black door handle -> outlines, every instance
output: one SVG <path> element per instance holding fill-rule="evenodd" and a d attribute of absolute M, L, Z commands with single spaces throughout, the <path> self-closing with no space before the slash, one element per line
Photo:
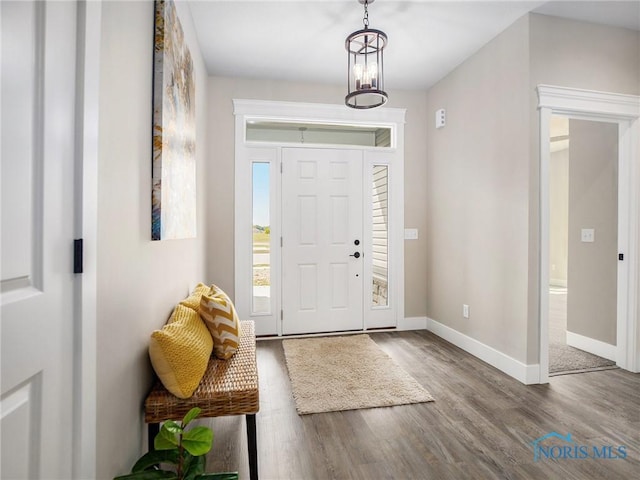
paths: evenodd
<path fill-rule="evenodd" d="M 356 258 L 358 258 L 360 257 L 360 252 L 357 252 L 357 250 L 354 254 L 348 255 Z"/>

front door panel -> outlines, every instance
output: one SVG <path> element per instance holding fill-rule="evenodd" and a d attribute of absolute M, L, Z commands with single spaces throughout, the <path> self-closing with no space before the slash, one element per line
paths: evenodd
<path fill-rule="evenodd" d="M 283 149 L 282 200 L 282 214 L 283 334 L 290 334 L 357 330 L 363 328 L 362 301 L 363 295 L 362 208 L 362 152 L 357 150 L 307 149 Z"/>

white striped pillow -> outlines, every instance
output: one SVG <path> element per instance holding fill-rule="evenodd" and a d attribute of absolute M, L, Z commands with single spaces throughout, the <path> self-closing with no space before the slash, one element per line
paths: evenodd
<path fill-rule="evenodd" d="M 227 294 L 221 289 L 213 284 L 209 293 L 203 294 L 200 303 L 200 314 L 210 332 L 213 339 L 215 356 L 222 359 L 229 359 L 237 350 L 239 345 L 240 329 L 240 322 L 234 306 Z"/>

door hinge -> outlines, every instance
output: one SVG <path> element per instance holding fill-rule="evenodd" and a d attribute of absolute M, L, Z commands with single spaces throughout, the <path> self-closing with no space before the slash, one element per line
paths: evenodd
<path fill-rule="evenodd" d="M 280 173 L 283 173 L 283 164 L 281 161 L 280 166 Z"/>
<path fill-rule="evenodd" d="M 619 261 L 623 261 L 624 259 L 624 255 L 623 253 L 619 253 L 618 256 Z"/>
<path fill-rule="evenodd" d="M 283 247 L 283 237 L 280 237 L 280 246 Z"/>
<path fill-rule="evenodd" d="M 83 273 L 83 239 L 74 239 L 74 257 L 73 274 L 79 274 Z"/>
<path fill-rule="evenodd" d="M 283 311 L 281 308 L 280 315 L 280 319 L 283 320 Z"/>

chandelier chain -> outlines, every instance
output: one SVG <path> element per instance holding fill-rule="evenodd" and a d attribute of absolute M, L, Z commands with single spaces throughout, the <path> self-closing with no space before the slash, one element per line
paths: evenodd
<path fill-rule="evenodd" d="M 365 28 L 366 29 L 367 29 L 369 25 L 368 10 L 368 0 L 365 0 L 364 5 L 364 11 L 363 24 Z"/>

